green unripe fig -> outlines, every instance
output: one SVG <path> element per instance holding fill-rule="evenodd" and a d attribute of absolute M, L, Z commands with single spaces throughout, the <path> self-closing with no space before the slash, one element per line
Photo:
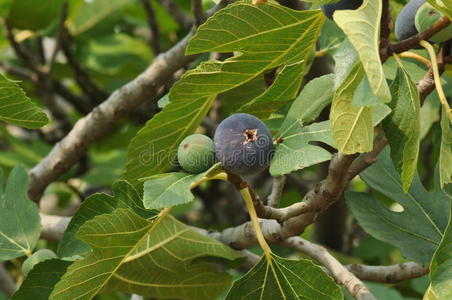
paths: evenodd
<path fill-rule="evenodd" d="M 416 14 L 415 19 L 415 25 L 418 32 L 424 31 L 432 25 L 444 15 L 428 3 L 424 3 L 419 9 Z M 438 43 L 446 41 L 452 38 L 452 25 L 450 25 L 443 29 L 432 37 L 431 36 L 430 41 Z"/>
<path fill-rule="evenodd" d="M 27 276 L 29 272 L 33 269 L 35 265 L 46 260 L 57 258 L 57 255 L 52 251 L 48 249 L 42 249 L 37 251 L 33 254 L 33 255 L 27 258 L 24 262 L 22 266 L 22 272 L 25 277 Z"/>
<path fill-rule="evenodd" d="M 188 172 L 196 174 L 203 172 L 207 170 L 215 163 L 214 144 L 212 140 L 208 137 L 204 135 L 200 134 L 194 134 L 186 137 L 180 144 L 178 150 L 177 157 L 180 164 L 183 169 Z"/>

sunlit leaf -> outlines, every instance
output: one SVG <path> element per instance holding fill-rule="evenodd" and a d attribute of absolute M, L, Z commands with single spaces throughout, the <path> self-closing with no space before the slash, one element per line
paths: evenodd
<path fill-rule="evenodd" d="M 391 95 L 385 77 L 379 55 L 379 43 L 380 23 L 382 7 L 382 1 L 368 0 L 364 0 L 360 8 L 353 10 L 338 10 L 334 13 L 333 17 L 335 21 L 343 30 L 357 51 L 366 73 L 373 91 L 375 95 L 387 101 L 391 100 Z"/>
<path fill-rule="evenodd" d="M 364 74 L 361 63 L 357 62 L 353 67 L 344 81 L 338 88 L 334 94 L 330 115 L 333 137 L 335 141 L 337 149 L 341 152 L 348 154 L 368 152 L 372 149 L 373 141 L 372 108 L 367 106 L 356 106 L 351 103 L 356 89 L 362 80 Z"/>
<path fill-rule="evenodd" d="M 272 300 L 277 299 L 344 299 L 340 289 L 328 275 L 317 266 L 310 261 L 302 259 L 298 260 L 291 260 L 279 257 L 275 254 L 271 254 L 271 259 L 267 260 L 265 256 L 246 274 L 241 278 L 235 282 L 225 300 L 246 299 Z"/>

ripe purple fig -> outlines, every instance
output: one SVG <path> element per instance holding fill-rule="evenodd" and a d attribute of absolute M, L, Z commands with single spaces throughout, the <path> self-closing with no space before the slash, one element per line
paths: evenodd
<path fill-rule="evenodd" d="M 221 162 L 224 168 L 229 172 L 244 175 L 256 173 L 265 169 L 270 163 L 274 150 L 273 144 L 270 132 L 266 125 L 259 119 L 251 115 L 243 113 L 238 113 L 230 116 L 221 122 L 217 128 L 214 136 L 215 148 L 215 153 L 217 160 Z"/>

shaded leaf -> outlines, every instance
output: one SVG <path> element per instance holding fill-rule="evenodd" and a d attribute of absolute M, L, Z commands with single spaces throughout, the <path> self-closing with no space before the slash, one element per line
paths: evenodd
<path fill-rule="evenodd" d="M 66 271 L 67 267 L 73 262 L 69 261 L 65 261 L 57 259 L 50 259 L 42 262 L 36 265 L 30 272 L 16 293 L 12 296 L 11 300 L 22 300 L 26 299 L 41 300 L 46 300 L 48 299 L 55 285 L 60 279 Z"/>
<path fill-rule="evenodd" d="M 452 120 L 448 119 L 446 111 L 444 106 L 442 106 L 441 123 L 441 127 L 442 131 L 441 140 L 439 160 L 439 170 L 440 184 L 442 188 L 447 184 L 452 182 L 452 165 L 451 167 L 452 161 Z"/>
<path fill-rule="evenodd" d="M 290 65 L 286 65 L 277 76 L 273 84 L 263 93 L 241 107 L 238 111 L 252 114 L 257 117 L 263 120 L 267 119 L 271 113 L 275 112 L 288 102 L 296 97 L 304 74 L 305 62 L 301 62 Z"/>
<path fill-rule="evenodd" d="M 263 73 L 249 81 L 237 87 L 227 91 L 218 95 L 218 98 L 221 102 L 223 108 L 224 107 L 226 113 L 234 112 L 242 106 L 253 99 L 257 97 L 265 91 L 267 86 Z"/>
<path fill-rule="evenodd" d="M 81 63 L 91 70 L 108 75 L 118 75 L 123 76 L 130 73 L 135 75 L 143 71 L 146 67 L 149 61 L 152 61 L 153 54 L 145 40 L 122 33 L 116 33 L 93 39 L 89 40 L 80 51 Z"/>
<path fill-rule="evenodd" d="M 12 26 L 21 29 L 35 30 L 42 29 L 58 19 L 64 0 L 42 0 L 38 1 L 32 0 L 12 0 L 9 12 L 8 19 Z"/>
<path fill-rule="evenodd" d="M 366 73 L 373 91 L 375 95 L 387 101 L 391 100 L 391 95 L 385 77 L 379 54 L 379 43 L 380 23 L 382 7 L 382 1 L 364 0 L 360 8 L 353 10 L 339 10 L 334 13 L 333 17 L 335 21 L 343 30 L 357 51 Z"/>
<path fill-rule="evenodd" d="M 443 300 L 452 299 L 452 229 L 452 219 L 450 219 L 442 240 L 439 246 L 435 252 L 430 266 L 430 275 L 431 285 L 429 289 L 429 293 L 431 294 L 431 298 L 434 299 Z M 452 205 L 450 214 L 452 214 Z"/>
<path fill-rule="evenodd" d="M 89 1 L 81 1 L 79 5 L 74 5 L 72 10 L 70 12 L 70 18 L 69 22 L 72 33 L 75 35 L 79 34 L 89 29 L 94 26 L 113 13 L 117 11 L 125 6 L 133 3 L 133 0 L 93 0 Z"/>
<path fill-rule="evenodd" d="M 186 53 L 191 54 L 202 52 L 232 52 L 238 49 L 239 54 L 222 62 L 216 61 L 205 62 L 193 70 L 186 72 L 170 91 L 170 101 L 163 110 L 152 118 L 132 141 L 129 148 L 129 160 L 125 177 L 135 184 L 138 178 L 160 173 L 165 171 L 174 157 L 177 148 L 182 139 L 193 132 L 202 120 L 216 95 L 235 88 L 252 80 L 267 70 L 283 65 L 301 62 L 312 52 L 324 19 L 319 11 L 295 11 L 276 4 L 254 6 L 247 2 L 237 2 L 226 7 L 218 12 L 200 27 L 189 43 Z"/>
<path fill-rule="evenodd" d="M 151 218 L 157 214 L 153 211 L 145 210 L 140 196 L 133 186 L 126 181 L 119 181 L 112 184 L 113 196 L 102 193 L 92 195 L 85 200 L 72 218 L 59 244 L 57 254 L 61 257 L 70 257 L 76 255 L 82 255 L 86 253 L 90 250 L 90 246 L 84 242 L 76 238 L 76 234 L 80 228 L 86 221 L 90 220 L 99 215 L 111 213 L 118 208 L 130 208 L 139 215 L 144 218 Z"/>
<path fill-rule="evenodd" d="M 286 299 L 344 299 L 340 289 L 328 275 L 322 271 L 320 267 L 314 265 L 311 261 L 302 259 L 298 260 L 291 260 L 279 257 L 271 253 L 271 259 L 267 260 L 265 256 L 246 274 L 241 278 L 235 282 L 225 300 L 246 299 L 259 299 L 263 300 Z"/>
<path fill-rule="evenodd" d="M 361 63 L 357 62 L 353 67 L 346 78 L 335 92 L 330 113 L 330 117 L 333 137 L 335 141 L 338 151 L 347 154 L 353 154 L 357 152 L 362 153 L 372 150 L 373 141 L 372 108 L 365 106 L 354 106 L 352 103 L 353 96 L 364 75 Z"/>
<path fill-rule="evenodd" d="M 28 176 L 24 167 L 20 165 L 14 168 L 9 175 L 6 185 L 4 186 L 3 170 L 0 168 L 0 261 L 6 260 L 30 254 L 38 242 L 41 231 L 41 226 L 38 207 L 35 203 L 28 199 L 27 195 L 28 183 Z"/>
<path fill-rule="evenodd" d="M 403 189 L 406 193 L 410 186 L 416 170 L 419 152 L 420 140 L 420 102 L 419 93 L 416 86 L 412 81 L 409 75 L 404 68 L 400 61 L 397 76 L 390 86 L 392 96 L 392 100 L 388 104 L 392 110 L 391 114 L 383 122 L 383 128 L 389 144 L 391 148 L 391 157 L 395 167 L 401 176 Z"/>
<path fill-rule="evenodd" d="M 52 292 L 50 299 L 72 299 L 82 296 L 86 299 L 90 299 L 100 291 L 121 291 L 153 297 L 166 298 L 203 299 L 212 299 L 229 287 L 231 279 L 230 275 L 224 272 L 220 272 L 212 265 L 198 260 L 192 264 L 193 259 L 209 256 L 230 260 L 234 260 L 240 257 L 237 253 L 223 244 L 206 236 L 201 235 L 195 230 L 167 215 L 154 220 L 145 220 L 131 210 L 119 208 L 111 214 L 100 215 L 86 222 L 80 229 L 77 235 L 82 241 L 91 245 L 93 251 L 83 259 L 73 263 Z"/>
<path fill-rule="evenodd" d="M 40 128 L 49 122 L 47 115 L 28 98 L 18 84 L 7 79 L 7 78 L 0 74 L 0 119 L 11 124 L 32 129 Z"/>
<path fill-rule="evenodd" d="M 378 239 L 398 247 L 406 258 L 422 263 L 428 263 L 443 237 L 443 233 L 449 219 L 451 198 L 440 189 L 437 177 L 435 184 L 435 191 L 429 193 L 424 187 L 416 173 L 408 193 L 404 193 L 400 178 L 392 163 L 389 153 L 389 149 L 384 149 L 378 157 L 377 162 L 360 174 L 361 178 L 372 188 L 400 204 L 403 208 L 403 212 L 397 212 L 390 210 L 380 201 L 366 193 L 346 192 L 347 202 L 353 214 L 365 231 Z"/>
<path fill-rule="evenodd" d="M 372 106 L 383 105 L 385 101 L 382 99 L 374 95 L 372 91 L 368 81 L 367 76 L 363 76 L 361 83 L 360 83 L 356 89 L 352 99 L 352 104 L 356 106 Z"/>

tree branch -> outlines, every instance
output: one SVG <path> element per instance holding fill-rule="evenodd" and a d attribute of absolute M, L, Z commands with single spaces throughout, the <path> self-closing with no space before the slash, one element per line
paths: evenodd
<path fill-rule="evenodd" d="M 73 128 L 63 140 L 54 146 L 51 152 L 32 169 L 29 171 L 30 182 L 28 194 L 32 200 L 38 201 L 47 185 L 56 180 L 78 161 L 89 145 L 100 137 L 107 133 L 118 120 L 144 101 L 156 93 L 171 77 L 173 73 L 193 60 L 198 56 L 185 56 L 185 51 L 188 41 L 192 34 L 192 32 L 168 51 L 159 55 L 147 69 L 136 78 L 111 94 L 109 98 L 98 106 L 94 108 L 92 112 L 77 121 Z"/>
<path fill-rule="evenodd" d="M 136 108 L 140 104 L 154 95 L 170 80 L 175 72 L 197 58 L 198 55 L 185 56 L 185 50 L 194 31 L 191 31 L 188 35 L 167 51 L 158 55 L 147 69 L 133 80 L 112 93 L 106 100 L 96 107 L 86 116 L 78 120 L 70 132 L 57 144 L 53 148 L 50 153 L 29 171 L 29 185 L 28 196 L 34 201 L 38 202 L 47 186 L 52 182 L 56 180 L 67 171 L 77 162 L 87 149 L 89 145 L 110 131 L 119 119 Z M 208 12 L 212 14 L 232 1 L 223 1 Z"/>
<path fill-rule="evenodd" d="M 372 266 L 357 264 L 346 265 L 345 267 L 359 278 L 366 281 L 378 282 L 387 283 L 396 283 L 403 280 L 420 277 L 429 273 L 429 268 L 418 264 L 414 262 L 407 262 L 388 266 Z"/>
<path fill-rule="evenodd" d="M 279 205 L 283 191 L 285 185 L 286 179 L 287 178 L 283 175 L 281 176 L 277 176 L 273 178 L 273 182 L 271 194 L 268 196 L 267 201 L 267 205 L 271 207 L 275 208 L 279 207 Z"/>
<path fill-rule="evenodd" d="M 326 267 L 336 281 L 347 288 L 351 295 L 357 299 L 364 300 L 372 300 L 376 299 L 370 292 L 360 279 L 359 279 L 345 267 L 323 247 L 298 237 L 293 237 L 286 240 L 283 244 L 304 253 L 313 258 Z"/>
<path fill-rule="evenodd" d="M 192 12 L 195 19 L 195 25 L 198 26 L 204 22 L 206 17 L 205 17 L 202 6 L 202 0 L 192 0 Z"/>
<path fill-rule="evenodd" d="M 425 30 L 413 36 L 398 43 L 390 45 L 387 50 L 387 53 L 382 55 L 382 60 L 388 57 L 394 53 L 401 53 L 417 47 L 419 47 L 419 42 L 423 40 L 428 40 L 434 35 L 451 24 L 451 20 L 447 16 L 443 16 L 431 26 Z"/>
<path fill-rule="evenodd" d="M 91 78 L 87 71 L 78 63 L 74 56 L 72 47 L 73 43 L 73 39 L 70 33 L 66 27 L 63 27 L 61 32 L 60 41 L 60 46 L 66 58 L 68 63 L 72 70 L 74 74 L 75 80 L 77 84 L 83 92 L 85 94 L 86 94 L 93 104 L 98 104 L 108 97 L 108 93 L 103 90 L 97 86 Z"/>
<path fill-rule="evenodd" d="M 55 240 L 57 241 L 61 239 L 72 217 L 57 216 L 40 213 L 41 224 L 42 228 L 41 237 L 47 240 Z"/>

